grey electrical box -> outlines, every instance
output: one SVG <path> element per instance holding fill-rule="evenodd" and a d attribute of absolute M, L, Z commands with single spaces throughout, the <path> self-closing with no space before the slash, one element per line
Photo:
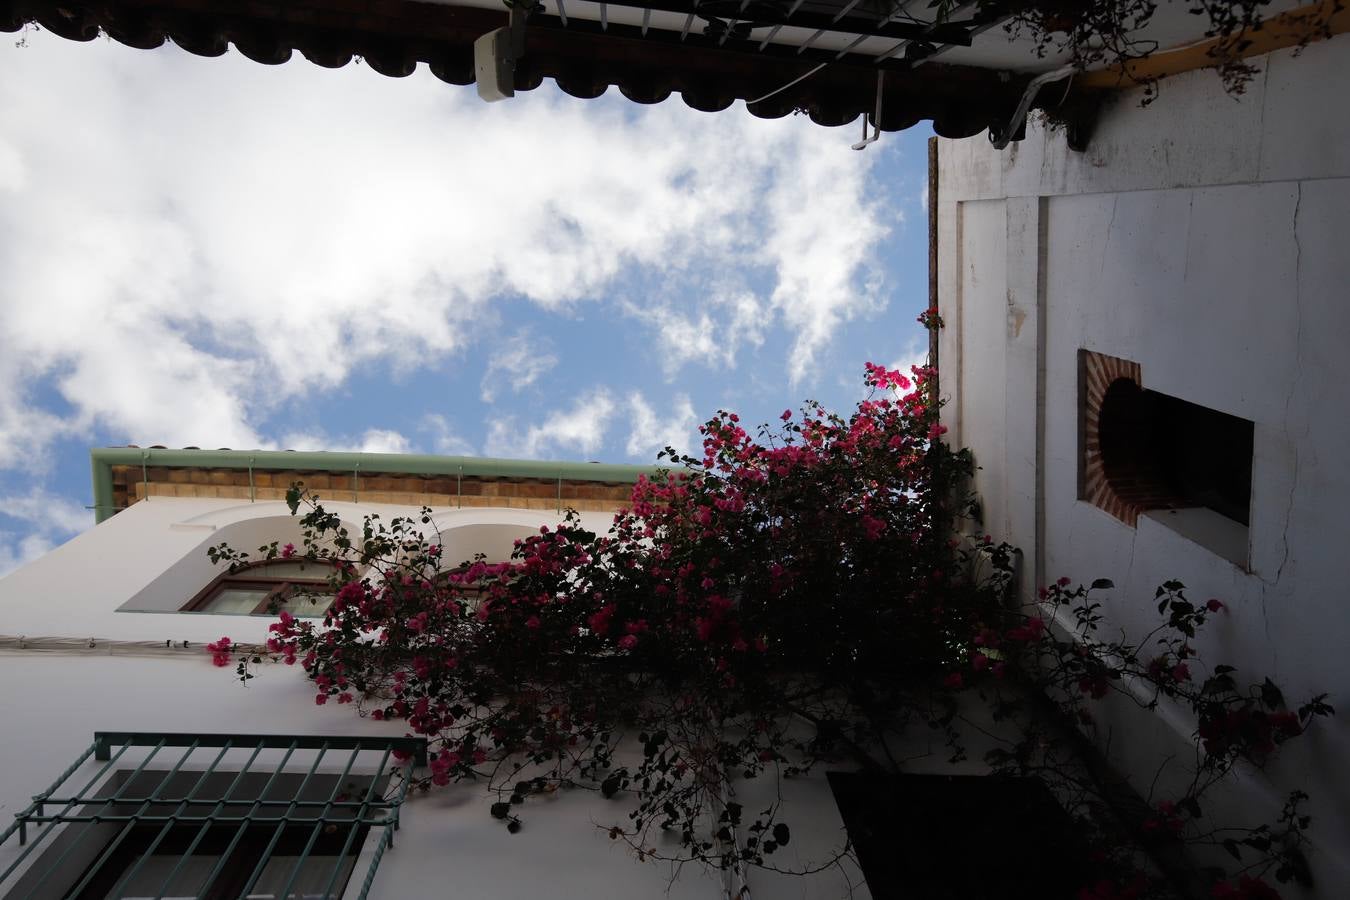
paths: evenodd
<path fill-rule="evenodd" d="M 477 91 L 480 98 L 489 102 L 499 101 L 514 96 L 514 74 L 515 62 L 512 50 L 510 30 L 504 26 L 480 36 L 474 43 L 474 56 Z"/>

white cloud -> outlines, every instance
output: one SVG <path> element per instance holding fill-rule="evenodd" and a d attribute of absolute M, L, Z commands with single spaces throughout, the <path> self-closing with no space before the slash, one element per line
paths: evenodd
<path fill-rule="evenodd" d="M 826 346 L 836 326 L 883 303 L 878 271 L 874 267 L 873 248 L 888 234 L 881 221 L 879 204 L 867 199 L 866 171 L 837 154 L 822 153 L 818 159 L 806 158 L 814 149 L 804 143 L 788 148 L 796 154 L 783 162 L 785 168 L 797 174 L 792 184 L 777 183 L 767 197 L 768 222 L 765 251 L 777 271 L 777 284 L 770 298 L 796 336 L 786 368 L 794 385 L 814 371 L 816 354 Z M 860 284 L 858 274 L 867 272 Z"/>
<path fill-rule="evenodd" d="M 31 465 L 40 471 L 48 467 L 50 459 L 40 452 L 54 440 L 78 431 L 78 423 L 66 420 L 36 405 L 27 397 L 20 378 L 12 373 L 22 370 L 15 360 L 8 360 L 0 355 L 0 470 L 12 467 Z M 0 336 L 0 348 L 4 337 Z"/>
<path fill-rule="evenodd" d="M 505 385 L 517 394 L 531 385 L 541 376 L 553 369 L 558 364 L 558 358 L 543 347 L 533 344 L 527 332 L 521 331 L 505 342 L 492 353 L 480 386 L 482 399 L 486 404 L 494 401 L 500 388 Z"/>
<path fill-rule="evenodd" d="M 68 536 L 81 532 L 95 523 L 93 513 L 77 503 L 39 488 L 32 488 L 27 494 L 0 496 L 0 516 L 6 516 L 29 523 L 42 532 Z"/>
<path fill-rule="evenodd" d="M 412 446 L 407 438 L 398 432 L 386 429 L 368 429 L 363 434 L 359 448 L 359 452 L 380 453 L 408 453 L 413 452 Z"/>
<path fill-rule="evenodd" d="M 724 342 L 720 338 L 718 325 L 707 311 L 692 315 L 685 314 L 671 306 L 662 305 L 648 308 L 629 303 L 625 305 L 626 312 L 632 317 L 643 321 L 655 329 L 663 366 L 668 376 L 672 376 L 684 365 L 694 362 L 710 365 L 726 365 L 731 361 Z"/>
<path fill-rule="evenodd" d="M 23 524 L 26 530 L 21 534 L 6 528 L 0 528 L 0 576 L 44 554 L 58 544 L 94 525 L 93 512 L 68 499 L 39 488 L 31 488 L 28 493 L 0 496 L 0 526 L 8 519 Z"/>
<path fill-rule="evenodd" d="M 609 392 L 603 388 L 598 388 L 577 399 L 570 409 L 556 411 L 548 415 L 542 424 L 520 427 L 514 416 L 498 419 L 490 423 L 485 454 L 492 456 L 515 458 L 545 458 L 562 452 L 584 455 L 593 454 L 602 444 L 610 421 L 615 413 L 616 405 Z"/>
<path fill-rule="evenodd" d="M 684 365 L 696 363 L 713 368 L 735 369 L 738 355 L 743 345 L 760 346 L 764 341 L 766 324 L 771 316 L 768 303 L 760 300 L 752 291 L 741 289 L 722 294 L 713 294 L 695 314 L 685 313 L 675 302 L 644 305 L 629 301 L 624 304 L 625 313 L 655 328 L 663 367 L 668 378 L 672 378 Z"/>
<path fill-rule="evenodd" d="M 627 401 L 631 418 L 631 428 L 626 445 L 626 452 L 631 457 L 641 457 L 644 462 L 655 462 L 656 453 L 668 446 L 686 454 L 692 445 L 697 419 L 689 396 L 681 394 L 675 397 L 668 417 L 661 418 L 648 402 L 641 392 L 632 392 Z"/>
<path fill-rule="evenodd" d="M 431 436 L 433 443 L 433 452 L 440 455 L 451 455 L 470 456 L 475 455 L 475 449 L 472 444 L 455 433 L 446 417 L 436 413 L 425 414 L 417 430 Z"/>
<path fill-rule="evenodd" d="M 869 155 L 851 153 L 837 132 L 796 119 L 757 121 L 739 108 L 714 117 L 671 103 L 649 108 L 565 99 L 549 87 L 491 106 L 421 70 L 407 79 L 386 79 L 356 65 L 332 72 L 298 60 L 278 68 L 256 65 L 235 52 L 218 59 L 198 59 L 175 47 L 140 52 L 112 43 L 75 44 L 41 32 L 22 50 L 7 49 L 0 87 L 0 410 L 0 469 L 57 437 L 86 435 L 98 427 L 130 443 L 246 447 L 265 444 L 256 427 L 283 402 L 333 388 L 375 361 L 403 371 L 450 358 L 483 336 L 498 297 L 519 297 L 538 309 L 563 310 L 604 297 L 622 274 L 639 269 L 666 284 L 701 284 L 709 272 L 761 272 L 768 295 L 711 293 L 671 311 L 665 296 L 647 320 L 676 364 L 731 365 L 736 347 L 754 345 L 775 321 L 795 335 L 785 370 L 795 382 L 807 376 L 838 325 L 879 302 L 877 285 L 866 276 L 885 229 L 866 188 Z M 57 418 L 34 407 L 35 385 L 51 389 L 70 409 Z M 518 391 L 549 370 L 545 352 L 507 380 Z M 581 439 L 541 432 L 536 446 L 587 447 Z"/>
<path fill-rule="evenodd" d="M 282 439 L 281 444 L 285 449 L 305 451 L 361 452 L 376 453 L 412 453 L 418 450 L 407 437 L 395 430 L 371 428 L 355 437 L 330 435 L 320 430 L 287 433 Z"/>
<path fill-rule="evenodd" d="M 55 546 L 46 536 L 31 533 L 21 536 L 9 531 L 0 531 L 0 577 L 45 554 Z"/>
<path fill-rule="evenodd" d="M 907 341 L 903 350 L 900 355 L 889 363 L 888 368 L 899 371 L 907 377 L 911 375 L 912 368 L 916 366 L 926 366 L 929 358 L 928 340 L 926 334 L 923 336 L 911 335 Z"/>

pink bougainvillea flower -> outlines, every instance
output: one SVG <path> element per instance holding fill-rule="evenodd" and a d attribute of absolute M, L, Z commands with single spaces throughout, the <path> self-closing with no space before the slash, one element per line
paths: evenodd
<path fill-rule="evenodd" d="M 295 546 L 291 543 L 287 543 L 282 549 L 280 554 L 282 558 L 289 559 L 295 555 Z"/>
<path fill-rule="evenodd" d="M 230 637 L 222 637 L 217 641 L 206 644 L 206 649 L 212 653 L 212 660 L 214 666 L 221 667 L 228 666 L 231 661 L 231 654 L 233 647 Z"/>

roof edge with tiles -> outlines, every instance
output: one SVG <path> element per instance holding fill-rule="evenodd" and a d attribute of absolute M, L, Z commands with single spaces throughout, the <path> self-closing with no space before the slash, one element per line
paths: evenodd
<path fill-rule="evenodd" d="M 254 476 L 264 473 L 337 473 L 358 480 L 392 476 L 420 479 L 454 479 L 456 483 L 525 482 L 556 484 L 559 499 L 585 496 L 586 492 L 576 490 L 578 483 L 619 488 L 635 483 L 641 475 L 652 475 L 658 467 L 632 465 L 503 459 L 477 457 L 320 451 L 216 450 L 121 447 L 90 450 L 96 522 L 102 522 L 129 503 L 130 497 L 117 502 L 114 470 L 136 469 L 148 484 L 151 471 L 186 470 L 247 473 L 246 489 L 252 493 Z M 496 492 L 481 492 L 487 496 L 505 496 Z"/>

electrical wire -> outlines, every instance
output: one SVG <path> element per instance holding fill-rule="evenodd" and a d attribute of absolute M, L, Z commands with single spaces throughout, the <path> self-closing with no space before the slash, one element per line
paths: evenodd
<path fill-rule="evenodd" d="M 26 651 L 94 655 L 163 656 L 204 656 L 207 642 L 167 639 L 162 641 L 150 640 L 123 640 L 93 637 L 85 638 L 48 636 L 0 635 L 0 651 Z M 266 652 L 262 645 L 246 644 L 231 644 L 231 652 L 260 653 Z"/>
<path fill-rule="evenodd" d="M 746 105 L 749 106 L 764 101 L 790 88 L 826 67 L 831 62 L 827 61 L 821 63 L 804 74 L 776 89 L 764 95 L 753 100 L 747 101 Z"/>

